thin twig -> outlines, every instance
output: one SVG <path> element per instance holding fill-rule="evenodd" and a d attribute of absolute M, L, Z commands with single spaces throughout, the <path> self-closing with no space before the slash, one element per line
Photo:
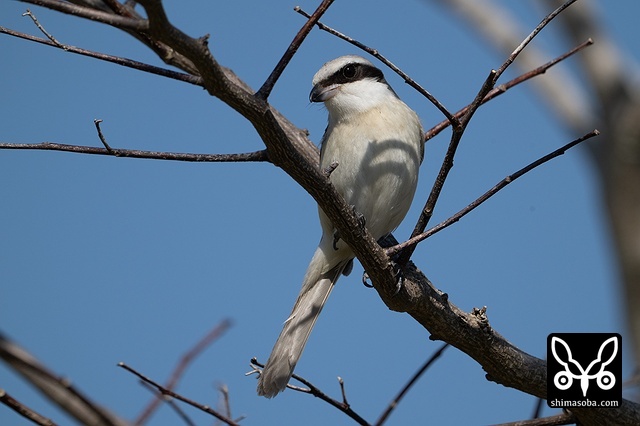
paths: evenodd
<path fill-rule="evenodd" d="M 199 403 L 174 392 L 166 388 L 140 373 L 138 371 L 122 362 L 118 364 L 118 366 L 133 374 L 143 381 L 157 389 L 162 394 L 174 398 L 194 407 L 232 426 L 236 426 L 239 424 L 214 410 L 208 406 Z"/>
<path fill-rule="evenodd" d="M 19 414 L 25 418 L 38 425 L 45 426 L 56 426 L 56 423 L 49 419 L 41 415 L 12 397 L 3 389 L 0 389 L 0 402 L 15 411 Z"/>
<path fill-rule="evenodd" d="M 293 57 L 315 24 L 328 9 L 330 7 L 334 0 L 323 0 L 316 10 L 313 14 L 298 32 L 283 55 L 280 60 L 262 86 L 255 95 L 262 100 L 266 100 L 270 94 L 277 81 L 284 71 L 286 67 Z"/>
<path fill-rule="evenodd" d="M 140 31 L 145 31 L 149 29 L 149 24 L 147 20 L 141 19 L 136 19 L 119 16 L 115 14 L 101 11 L 88 7 L 77 5 L 66 1 L 52 0 L 20 0 L 24 2 L 41 6 L 64 13 L 103 23 L 122 29 Z"/>
<path fill-rule="evenodd" d="M 565 53 L 546 63 L 515 78 L 507 82 L 496 87 L 489 92 L 482 101 L 483 104 L 497 97 L 514 87 L 535 77 L 542 75 L 549 69 L 555 65 L 587 47 L 593 44 L 593 40 L 589 39 Z M 450 125 L 450 121 L 445 119 L 426 132 L 425 141 L 430 140 Z M 458 119 L 467 112 L 470 106 L 468 105 L 454 114 Z"/>
<path fill-rule="evenodd" d="M 455 155 L 467 125 L 481 104 L 483 99 L 493 87 L 495 80 L 495 71 L 491 70 L 483 85 L 466 112 L 462 115 L 459 126 L 453 128 L 451 139 L 446 153 L 438 173 L 424 207 L 411 235 L 413 237 L 423 232 L 433 215 L 434 210 L 449 173 L 453 167 Z M 406 248 L 397 260 L 397 264 L 401 267 L 407 264 L 413 253 L 415 245 Z"/>
<path fill-rule="evenodd" d="M 365 426 L 371 426 L 368 422 L 353 410 L 350 405 L 341 402 L 328 396 L 317 387 L 307 380 L 297 374 L 293 374 L 291 377 L 308 387 L 306 388 L 300 387 L 295 385 L 287 384 L 287 388 L 300 392 L 310 394 L 328 403 L 344 413 L 355 421 L 360 425 Z M 250 364 L 254 370 L 246 374 L 260 373 L 264 365 L 258 362 L 255 357 L 251 359 Z"/>
<path fill-rule="evenodd" d="M 595 130 L 587 134 L 540 158 L 514 173 L 506 177 L 493 187 L 466 207 L 439 224 L 422 233 L 415 236 L 400 244 L 386 249 L 387 256 L 392 256 L 407 248 L 415 245 L 456 222 L 486 201 L 506 186 L 525 174 L 537 167 L 563 154 L 568 150 L 584 141 L 600 134 L 599 130 Z"/>
<path fill-rule="evenodd" d="M 387 419 L 392 412 L 398 405 L 404 396 L 420 377 L 442 354 L 449 344 L 445 343 L 435 352 L 413 376 L 390 403 L 375 424 L 377 426 L 381 426 Z"/>
<path fill-rule="evenodd" d="M 161 160 L 193 162 L 270 162 L 266 150 L 244 153 L 222 154 L 206 154 L 165 152 L 112 148 L 110 151 L 105 148 L 75 145 L 62 144 L 50 142 L 44 142 L 42 143 L 27 144 L 19 143 L 0 143 L 0 149 L 33 150 L 44 150 L 69 152 L 85 154 L 114 156 L 118 157 L 137 158 Z"/>
<path fill-rule="evenodd" d="M 126 67 L 188 83 L 203 87 L 203 81 L 201 77 L 162 68 L 130 59 L 92 51 L 69 45 L 60 45 L 49 40 L 16 31 L 6 28 L 0 26 L 0 32 L 11 36 L 20 38 L 49 46 L 59 48 L 63 48 L 65 51 L 120 65 Z"/>
<path fill-rule="evenodd" d="M 165 388 L 169 390 L 173 390 L 184 373 L 186 369 L 196 357 L 221 336 L 231 325 L 231 320 L 225 319 L 211 330 L 192 348 L 183 355 L 166 384 Z M 156 409 L 161 401 L 156 398 L 146 407 L 136 420 L 135 424 L 140 425 L 145 423 Z"/>
<path fill-rule="evenodd" d="M 147 389 L 158 397 L 154 399 L 166 403 L 169 407 L 175 411 L 177 415 L 181 418 L 183 422 L 189 426 L 195 426 L 195 422 L 193 422 L 183 409 L 177 404 L 175 400 L 162 394 L 162 393 L 148 383 L 141 381 L 140 383 Z M 142 423 L 134 422 L 134 425 L 139 425 Z"/>
<path fill-rule="evenodd" d="M 568 7 L 578 0 L 569 0 L 563 4 L 545 17 L 538 25 L 521 43 L 511 54 L 498 70 L 496 72 L 496 80 L 500 77 L 505 70 L 514 62 L 517 57 L 532 40 L 536 37 L 539 32 L 559 14 Z"/>
<path fill-rule="evenodd" d="M 533 412 L 531 417 L 532 419 L 536 419 L 540 418 L 541 413 L 544 405 L 544 399 L 539 397 L 537 397 Z"/>
<path fill-rule="evenodd" d="M 545 17 L 541 22 L 525 39 L 504 62 L 498 70 L 491 70 L 483 85 L 473 101 L 469 106 L 467 110 L 461 117 L 459 126 L 453 128 L 453 132 L 449 146 L 441 167 L 421 214 L 411 235 L 411 238 L 423 233 L 433 215 L 434 210 L 449 172 L 453 166 L 453 160 L 461 139 L 468 124 L 475 113 L 483 102 L 483 100 L 495 86 L 498 79 L 501 75 L 516 58 L 519 54 L 534 37 L 557 15 L 576 0 L 569 0 L 567 3 Z M 416 246 L 416 244 L 408 247 L 400 256 L 397 262 L 401 267 L 406 264 L 411 257 Z"/>
<path fill-rule="evenodd" d="M 54 38 L 51 34 L 47 32 L 44 28 L 39 22 L 35 15 L 34 15 L 28 8 L 26 12 L 21 15 L 24 16 L 29 16 L 40 31 L 53 43 L 58 47 L 62 48 L 63 50 L 67 50 L 66 46 L 61 43 Z"/>
<path fill-rule="evenodd" d="M 350 407 L 350 405 L 347 400 L 345 387 L 344 382 L 344 380 L 339 376 L 337 377 L 341 391 L 343 404 L 347 407 Z"/>
<path fill-rule="evenodd" d="M 566 412 L 551 416 L 537 419 L 525 420 L 513 422 L 498 424 L 493 426 L 555 426 L 568 425 L 575 424 L 577 419 L 571 412 Z"/>
<path fill-rule="evenodd" d="M 94 122 L 100 140 L 109 153 L 110 153 L 115 155 L 113 150 L 109 145 L 106 140 L 102 132 L 100 124 L 104 120 L 100 119 L 95 119 Z"/>
<path fill-rule="evenodd" d="M 330 27 L 320 22 L 316 22 L 319 28 L 359 48 L 375 57 L 386 65 L 402 78 L 408 84 L 428 99 L 435 107 L 439 109 L 450 123 L 455 127 L 458 125 L 458 118 L 450 113 L 435 97 L 410 77 L 394 64 L 379 53 L 379 51 L 368 46 Z M 297 7 L 293 10 L 307 18 L 312 17 L 310 15 L 299 7 Z"/>
<path fill-rule="evenodd" d="M 221 404 L 222 402 L 222 409 L 224 410 L 225 416 L 226 416 L 230 418 L 232 417 L 231 413 L 231 409 L 228 386 L 226 384 L 222 384 L 218 386 L 218 389 L 221 395 L 222 399 Z"/>

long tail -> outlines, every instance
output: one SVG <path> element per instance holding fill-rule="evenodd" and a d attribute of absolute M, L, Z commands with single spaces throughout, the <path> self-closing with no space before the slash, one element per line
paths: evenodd
<path fill-rule="evenodd" d="M 340 275 L 350 260 L 343 261 L 326 272 L 321 272 L 329 266 L 324 252 L 319 247 L 313 257 L 305 275 L 300 293 L 289 317 L 286 321 L 267 362 L 259 378 L 257 390 L 258 395 L 271 398 L 284 390 L 304 349 L 306 343 L 320 313 Z"/>

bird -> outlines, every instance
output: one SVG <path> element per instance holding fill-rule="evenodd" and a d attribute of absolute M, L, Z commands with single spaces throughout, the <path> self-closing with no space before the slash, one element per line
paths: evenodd
<path fill-rule="evenodd" d="M 329 178 L 334 187 L 355 210 L 370 234 L 377 240 L 386 236 L 398 227 L 410 208 L 417 186 L 419 169 L 424 156 L 424 132 L 418 115 L 400 99 L 384 78 L 383 72 L 370 61 L 356 54 L 336 58 L 324 64 L 313 77 L 309 100 L 313 103 L 323 102 L 328 114 L 328 124 L 321 141 L 320 168 L 329 172 Z M 352 267 L 354 255 L 349 246 L 344 242 L 326 214 L 318 207 L 322 237 L 305 274 L 300 292 L 267 361 L 258 378 L 257 394 L 269 398 L 276 396 L 286 388 L 318 317 L 340 275 L 348 275 Z"/>

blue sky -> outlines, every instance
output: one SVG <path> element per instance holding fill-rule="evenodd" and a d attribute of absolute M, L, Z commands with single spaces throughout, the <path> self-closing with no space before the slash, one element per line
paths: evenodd
<path fill-rule="evenodd" d="M 221 320 L 231 318 L 233 327 L 189 367 L 177 390 L 190 398 L 216 406 L 218 383 L 229 386 L 233 416 L 247 415 L 242 424 L 350 424 L 344 415 L 310 396 L 288 391 L 271 401 L 255 396 L 255 377 L 244 377 L 251 356 L 265 360 L 295 299 L 303 274 L 320 237 L 315 202 L 283 172 L 269 164 L 194 164 L 32 151 L 0 151 L 0 330 L 104 406 L 132 420 L 152 396 L 116 364 L 123 361 L 162 383 L 168 377 L 180 356 Z M 552 332 L 620 332 L 626 338 L 617 271 L 594 171 L 583 146 L 521 178 L 456 225 L 420 244 L 413 261 L 463 310 L 486 306 L 491 325 L 519 348 L 544 358 L 547 335 Z M 220 153 L 253 151 L 264 147 L 252 127 L 237 114 L 199 88 L 2 35 L 0 54 L 5 59 L 0 84 L 0 140 L 4 142 L 52 142 L 100 146 L 92 120 L 103 119 L 102 129 L 112 147 L 182 152 Z M 375 292 L 360 285 L 361 268 L 358 264 L 351 276 L 340 280 L 295 371 L 339 399 L 336 375 L 344 378 L 351 406 L 372 423 L 405 381 L 441 345 L 406 315 L 388 311 Z M 454 111 L 470 102 L 489 71 L 504 60 L 446 10 L 429 2 L 360 1 L 335 3 L 322 21 L 378 49 Z M 525 84 L 483 107 L 470 125 L 434 217 L 434 224 L 453 214 L 509 174 L 573 139 Z M 211 35 L 210 48 L 216 58 L 257 90 L 305 19 L 291 11 L 296 4 L 311 13 L 317 2 L 188 2 L 166 2 L 171 21 L 191 36 Z M 485 380 L 481 367 L 459 351 L 450 348 L 402 402 L 387 424 L 410 424 L 421 418 L 436 424 L 486 424 L 527 418 L 533 410 L 534 398 Z M 326 110 L 307 101 L 312 76 L 324 62 L 357 49 L 315 29 L 276 85 L 269 102 L 318 142 L 326 125 Z M 63 43 L 161 65 L 139 42 L 109 27 L 30 7 L 50 33 Z M 612 36 L 636 61 L 640 55 L 637 30 L 638 2 L 628 0 L 608 3 L 601 13 Z M 395 234 L 400 241 L 409 235 L 447 147 L 448 131 L 428 143 L 414 207 Z M 12 373 L 0 365 L 0 387 L 61 424 L 69 421 Z M 402 98 L 420 114 L 426 129 L 442 120 L 440 113 L 387 69 L 387 79 Z M 0 2 L 0 25 L 38 35 L 30 20 L 21 16 L 28 5 Z M 529 31 L 546 13 L 539 3 L 522 2 L 516 12 Z M 569 48 L 552 25 L 537 42 L 555 57 Z M 177 424 L 179 419 L 165 406 L 149 424 Z M 6 408 L 0 408 L 0 424 L 27 424 Z M 199 424 L 211 423 L 204 415 L 186 409 Z"/>

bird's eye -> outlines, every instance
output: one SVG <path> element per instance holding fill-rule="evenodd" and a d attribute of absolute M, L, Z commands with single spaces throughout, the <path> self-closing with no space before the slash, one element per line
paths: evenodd
<path fill-rule="evenodd" d="M 355 65 L 347 65 L 342 69 L 342 73 L 345 78 L 351 79 L 356 76 L 356 74 L 357 70 Z"/>

